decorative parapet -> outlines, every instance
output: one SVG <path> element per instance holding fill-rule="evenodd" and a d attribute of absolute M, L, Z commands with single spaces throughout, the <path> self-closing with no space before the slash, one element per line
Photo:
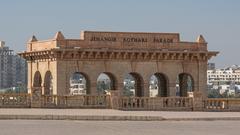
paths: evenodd
<path fill-rule="evenodd" d="M 54 48 L 72 48 L 76 47 L 87 48 L 101 48 L 128 49 L 168 49 L 169 51 L 178 50 L 187 50 L 191 51 L 194 50 L 203 51 L 207 51 L 207 43 L 201 34 L 195 42 L 189 42 L 181 41 L 179 33 L 151 33 L 129 32 L 102 32 L 90 31 L 86 31 L 81 33 L 81 39 L 66 39 L 61 32 L 57 32 L 53 39 L 42 41 L 38 41 L 36 37 L 32 36 L 28 43 L 28 51 L 33 51 L 48 50 Z M 48 46 L 44 46 L 44 44 L 47 45 Z"/>
<path fill-rule="evenodd" d="M 19 53 L 21 56 L 29 61 L 33 60 L 56 59 L 120 59 L 153 60 L 205 60 L 205 61 L 218 54 L 218 52 L 207 51 L 207 43 L 201 34 L 195 42 L 189 42 L 181 41 L 179 33 L 150 33 L 128 32 L 106 32 L 86 31 L 81 33 L 81 39 L 66 39 L 61 32 L 57 32 L 54 38 L 50 40 L 40 41 L 34 36 L 29 40 L 28 45 L 28 50 L 22 53 Z"/>

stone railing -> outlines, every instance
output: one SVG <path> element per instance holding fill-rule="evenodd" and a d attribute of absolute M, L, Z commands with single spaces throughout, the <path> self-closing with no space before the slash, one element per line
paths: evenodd
<path fill-rule="evenodd" d="M 185 110 L 185 111 L 189 110 L 189 111 L 193 109 L 193 100 L 192 98 L 184 97 L 153 97 L 155 98 L 147 97 L 121 97 L 112 102 L 113 106 L 119 106 L 118 107 L 118 109 L 125 110 L 179 110 L 177 111 Z M 117 107 L 113 107 L 115 108 Z M 117 100 L 119 101 L 116 101 Z"/>
<path fill-rule="evenodd" d="M 30 99 L 30 95 L 28 94 L 0 94 L 0 108 L 26 108 L 30 107 L 31 104 Z"/>
<path fill-rule="evenodd" d="M 228 104 L 227 99 L 224 99 L 220 98 L 222 99 L 218 98 L 218 99 L 213 98 L 209 98 L 205 100 L 204 101 L 204 106 L 205 110 L 224 110 L 228 109 L 228 105 L 226 104 Z"/>
<path fill-rule="evenodd" d="M 240 99 L 239 98 L 237 99 L 228 99 L 228 103 L 227 101 L 228 105 L 227 103 L 228 107 L 228 110 L 231 111 L 240 111 Z"/>
<path fill-rule="evenodd" d="M 167 109 L 166 110 L 191 110 L 193 109 L 193 98 L 189 97 L 166 97 L 162 98 L 163 100 L 163 107 Z"/>
<path fill-rule="evenodd" d="M 87 95 L 65 96 L 46 96 L 40 95 L 37 99 L 39 100 L 34 100 L 33 95 L 27 94 L 0 94 L 0 108 L 28 108 L 32 107 L 45 108 L 108 108 L 124 110 L 148 110 L 171 111 L 194 111 L 196 107 L 195 104 L 197 103 L 202 104 L 201 110 L 206 111 L 240 111 L 240 99 L 232 98 L 209 98 L 202 100 L 195 100 L 194 98 L 186 97 L 122 97 L 118 95 Z"/>
<path fill-rule="evenodd" d="M 47 108 L 110 108 L 110 96 L 106 95 L 79 95 L 77 96 L 42 96 L 42 107 Z"/>
<path fill-rule="evenodd" d="M 40 99 L 41 105 L 41 107 L 45 108 L 43 107 L 48 108 L 57 108 L 58 103 L 58 99 L 61 97 L 57 96 L 53 96 L 55 95 L 51 96 L 41 96 L 41 101 Z"/>
<path fill-rule="evenodd" d="M 209 98 L 205 100 L 204 101 L 204 110 L 207 111 L 240 111 L 240 99 L 232 98 Z"/>

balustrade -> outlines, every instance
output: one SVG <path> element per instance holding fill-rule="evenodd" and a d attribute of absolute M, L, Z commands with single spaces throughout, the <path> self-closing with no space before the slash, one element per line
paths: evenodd
<path fill-rule="evenodd" d="M 193 106 L 193 100 L 192 98 L 184 97 L 121 97 L 117 100 L 119 100 L 119 109 L 128 110 L 172 110 L 177 109 L 175 110 L 186 109 L 191 110 Z"/>
<path fill-rule="evenodd" d="M 6 107 L 12 108 L 17 107 L 15 108 L 22 107 L 20 108 L 25 107 L 30 107 L 30 95 L 28 94 L 0 94 L 0 106 L 1 108 Z"/>
<path fill-rule="evenodd" d="M 110 104 L 109 105 L 110 99 L 111 98 L 107 95 L 76 95 L 74 96 L 43 96 L 43 107 L 47 107 L 47 108 L 51 107 L 64 108 L 108 108 Z"/>
<path fill-rule="evenodd" d="M 124 110 L 144 110 L 177 111 L 192 111 L 194 107 L 194 102 L 193 98 L 189 97 L 123 97 L 119 96 L 101 95 L 85 95 L 63 96 L 58 96 L 54 95 L 50 96 L 42 95 L 38 98 L 40 103 L 40 107 L 47 108 L 108 108 Z M 203 110 L 208 111 L 240 111 L 240 99 L 216 98 L 208 98 L 200 102 L 204 103 Z M 32 107 L 32 99 L 30 94 L 0 94 L 0 108 L 28 108 Z"/>
<path fill-rule="evenodd" d="M 221 99 L 223 98 L 216 99 L 212 98 L 212 99 L 209 98 L 204 101 L 204 106 L 206 110 L 223 110 L 228 108 L 227 102 L 228 103 L 227 99 Z"/>

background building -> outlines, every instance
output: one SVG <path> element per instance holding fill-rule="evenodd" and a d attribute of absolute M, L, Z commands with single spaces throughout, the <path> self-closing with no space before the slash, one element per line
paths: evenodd
<path fill-rule="evenodd" d="M 211 94 L 214 90 L 215 96 L 218 96 L 215 94 L 219 94 L 219 96 L 228 97 L 236 97 L 240 96 L 239 85 L 240 87 L 240 67 L 237 65 L 233 65 L 229 67 L 222 69 L 215 68 L 211 68 L 210 64 L 208 64 L 207 78 L 208 90 Z"/>
<path fill-rule="evenodd" d="M 207 71 L 208 80 L 208 84 L 230 84 L 231 82 L 235 82 L 236 84 L 240 84 L 240 67 L 236 65 L 235 65 L 222 69 L 211 69 Z"/>
<path fill-rule="evenodd" d="M 0 41 L 0 89 L 11 89 L 16 90 L 23 89 L 26 87 L 27 81 L 27 72 L 26 61 L 17 55 L 14 54 L 12 49 L 11 51 L 9 48 L 10 47 L 5 46 L 5 42 L 4 41 Z"/>
<path fill-rule="evenodd" d="M 13 59 L 12 55 L 13 57 L 13 50 L 9 50 L 9 48 L 7 47 L 5 47 L 5 42 L 1 41 L 0 42 L 0 88 L 6 88 L 12 86 L 12 84 L 13 81 L 10 80 L 13 80 L 12 64 Z"/>
<path fill-rule="evenodd" d="M 208 63 L 208 70 L 214 70 L 215 68 L 215 63 Z"/>

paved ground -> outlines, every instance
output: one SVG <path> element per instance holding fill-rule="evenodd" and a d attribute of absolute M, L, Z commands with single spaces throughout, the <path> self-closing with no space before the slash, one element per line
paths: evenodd
<path fill-rule="evenodd" d="M 140 135 L 239 135 L 239 129 L 240 121 L 70 121 L 62 120 L 58 121 L 54 120 L 48 121 L 50 120 L 0 120 L 0 134 L 3 135 L 135 135 L 133 134 Z"/>
<path fill-rule="evenodd" d="M 178 112 L 156 111 L 124 111 L 108 109 L 5 109 L 1 108 L 0 111 L 0 119 L 43 119 L 56 120 L 60 119 L 61 120 L 66 120 L 70 119 L 74 120 L 144 120 L 155 120 L 153 119 L 160 120 L 239 120 L 240 122 L 240 113 L 238 112 Z"/>

